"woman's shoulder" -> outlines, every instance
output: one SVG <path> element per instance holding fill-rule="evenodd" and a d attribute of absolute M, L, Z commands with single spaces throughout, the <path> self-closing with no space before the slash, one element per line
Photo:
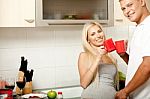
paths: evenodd
<path fill-rule="evenodd" d="M 87 67 L 89 64 L 88 65 L 89 61 L 88 53 L 84 52 L 81 52 L 79 56 L 78 62 L 78 66 L 80 70 L 84 70 L 86 67 L 87 69 Z"/>
<path fill-rule="evenodd" d="M 88 56 L 88 53 L 86 52 L 81 52 L 80 55 L 84 56 Z"/>
<path fill-rule="evenodd" d="M 87 59 L 88 57 L 88 53 L 86 52 L 81 52 L 79 56 L 80 59 Z"/>
<path fill-rule="evenodd" d="M 111 59 L 113 63 L 117 64 L 117 60 L 114 55 L 109 53 L 108 55 Z"/>

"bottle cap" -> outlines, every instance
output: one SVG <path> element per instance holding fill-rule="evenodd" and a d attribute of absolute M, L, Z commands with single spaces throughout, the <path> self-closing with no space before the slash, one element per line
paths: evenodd
<path fill-rule="evenodd" d="M 58 92 L 58 94 L 62 94 L 62 92 Z"/>

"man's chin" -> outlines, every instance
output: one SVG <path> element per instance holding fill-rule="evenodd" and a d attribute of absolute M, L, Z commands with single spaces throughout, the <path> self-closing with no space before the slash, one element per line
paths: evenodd
<path fill-rule="evenodd" d="M 135 21 L 129 18 L 128 19 L 129 21 L 133 22 Z"/>
<path fill-rule="evenodd" d="M 136 22 L 135 19 L 134 19 L 130 17 L 128 17 L 129 21 L 134 22 Z"/>

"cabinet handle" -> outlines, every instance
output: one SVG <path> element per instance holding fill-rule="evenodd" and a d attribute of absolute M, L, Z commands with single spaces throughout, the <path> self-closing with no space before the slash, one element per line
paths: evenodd
<path fill-rule="evenodd" d="M 33 23 L 34 21 L 34 19 L 25 19 L 25 21 L 29 23 Z"/>
<path fill-rule="evenodd" d="M 123 22 L 123 19 L 115 19 L 116 21 Z"/>

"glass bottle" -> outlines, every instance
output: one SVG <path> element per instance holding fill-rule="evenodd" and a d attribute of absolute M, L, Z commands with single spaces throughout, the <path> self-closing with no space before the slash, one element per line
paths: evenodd
<path fill-rule="evenodd" d="M 57 99 L 63 99 L 63 95 L 62 92 L 58 92 Z"/>

